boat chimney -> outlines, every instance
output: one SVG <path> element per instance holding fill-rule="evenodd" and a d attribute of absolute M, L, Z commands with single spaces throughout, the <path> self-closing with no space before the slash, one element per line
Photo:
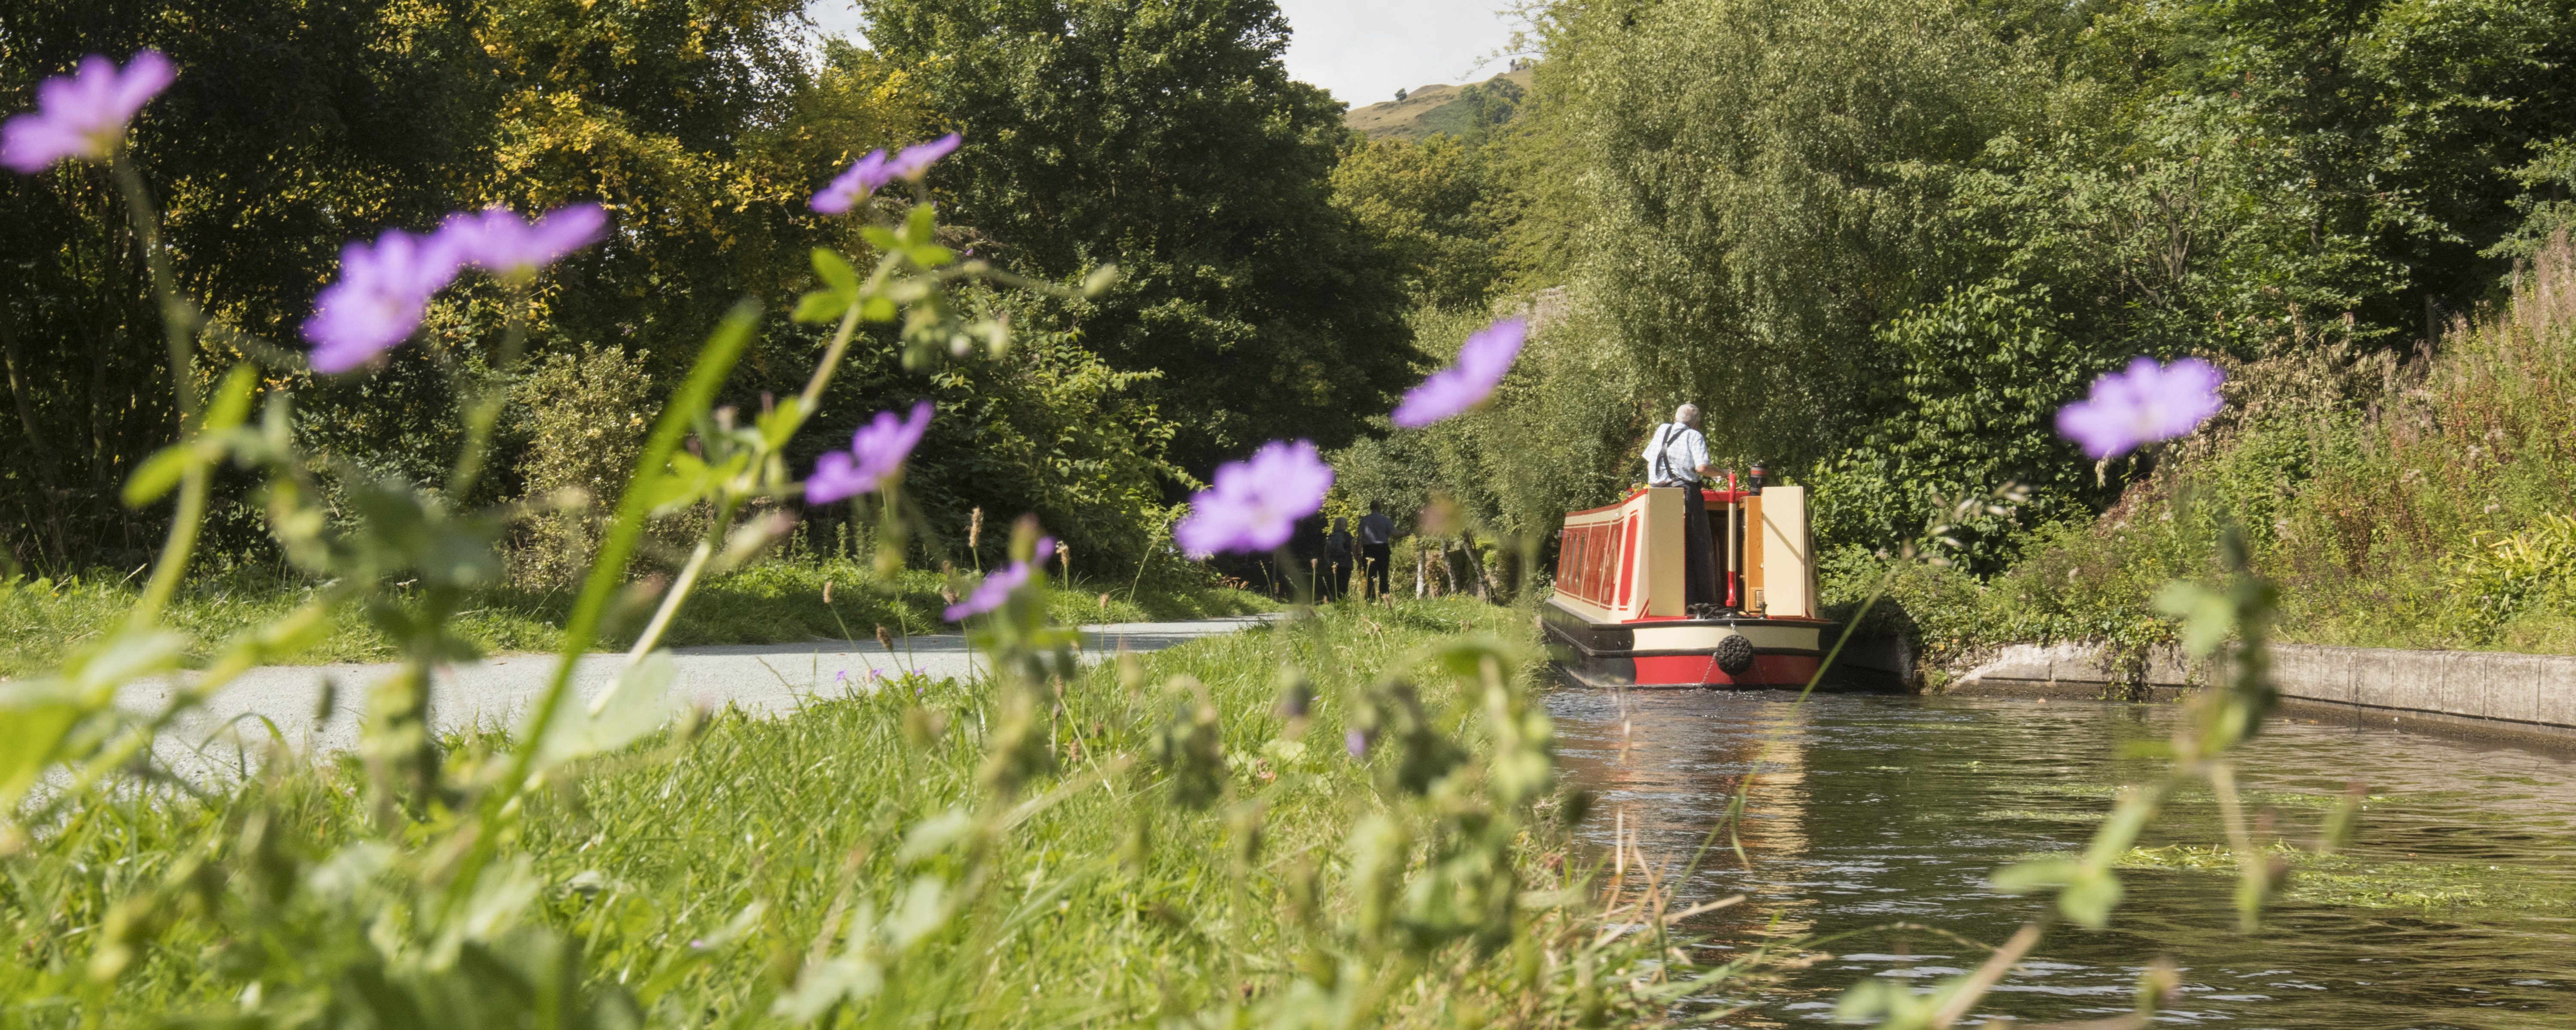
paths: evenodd
<path fill-rule="evenodd" d="M 1755 462 L 1749 469 L 1749 482 L 1750 492 L 1759 495 L 1763 489 L 1766 471 L 1763 465 Z"/>

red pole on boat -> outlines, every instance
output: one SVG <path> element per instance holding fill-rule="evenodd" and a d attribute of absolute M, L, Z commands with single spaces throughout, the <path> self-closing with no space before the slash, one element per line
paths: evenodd
<path fill-rule="evenodd" d="M 1738 536 L 1741 526 L 1741 511 L 1735 473 L 1731 468 L 1726 475 L 1728 495 L 1728 520 L 1727 563 L 1725 605 L 1729 610 L 1739 610 L 1738 585 L 1740 577 L 1740 553 L 1738 549 Z"/>

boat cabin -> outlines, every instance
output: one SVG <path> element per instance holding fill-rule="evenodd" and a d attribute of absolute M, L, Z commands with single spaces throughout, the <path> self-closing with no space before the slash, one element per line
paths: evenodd
<path fill-rule="evenodd" d="M 1693 613 L 1687 605 L 1683 487 L 1636 488 L 1617 504 L 1567 514 L 1561 534 L 1554 595 L 1542 604 L 1542 624 L 1562 672 L 1580 682 L 1599 687 L 1803 687 L 1815 676 L 1832 622 L 1819 617 L 1807 494 L 1802 486 L 1762 486 L 1758 472 L 1749 482 L 1702 490 L 1718 577 L 1718 603 Z"/>

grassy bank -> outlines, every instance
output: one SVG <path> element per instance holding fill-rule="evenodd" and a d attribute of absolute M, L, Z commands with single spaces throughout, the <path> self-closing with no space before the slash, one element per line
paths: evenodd
<path fill-rule="evenodd" d="M 672 645 L 767 643 L 850 637 L 867 640 L 881 624 L 896 634 L 953 631 L 939 616 L 946 606 L 939 573 L 913 569 L 882 579 L 864 562 L 836 557 L 770 560 L 705 582 L 684 608 L 666 636 Z M 51 669 L 67 651 L 120 624 L 137 597 L 137 583 L 108 574 L 65 578 L 0 580 L 0 676 L 27 676 Z M 1051 613 L 1067 623 L 1198 618 L 1268 610 L 1274 604 L 1258 594 L 1223 588 L 1183 572 L 1132 582 L 1082 579 L 1048 586 Z M 316 586 L 258 570 L 235 569 L 202 576 L 175 597 L 166 621 L 200 641 L 200 657 L 227 636 L 277 619 L 308 599 Z M 560 625 L 573 600 L 570 590 L 539 592 L 505 589 L 485 592 L 454 622 L 455 630 L 488 653 L 548 651 L 560 645 Z M 312 663 L 390 660 L 391 642 L 356 610 L 342 610 L 323 643 L 298 657 Z M 632 613 L 601 647 L 622 647 L 642 621 Z"/>
<path fill-rule="evenodd" d="M 887 960 L 875 1000 L 828 1009 L 826 1022 L 962 1025 L 1247 1025 L 1599 1025 L 1658 1012 L 1630 983 L 1652 985 L 1661 942 L 1600 942 L 1588 893 L 1568 890 L 1563 798 L 1543 799 L 1506 847 L 1520 903 L 1507 941 L 1458 939 L 1411 949 L 1384 941 L 1434 940 L 1448 901 L 1471 895 L 1455 813 L 1485 789 L 1478 765 L 1421 795 L 1403 785 L 1426 751 L 1398 741 L 1427 732 L 1481 755 L 1479 707 L 1439 648 L 1476 638 L 1529 654 L 1527 621 L 1506 609 L 1452 600 L 1326 613 L 1321 620 L 1203 641 L 1073 677 L 1045 731 L 1061 772 L 1036 784 L 1001 838 L 983 846 L 956 842 L 989 761 L 983 735 L 999 715 L 978 685 L 920 681 L 820 701 L 782 719 L 718 713 L 684 741 L 652 737 L 633 751 L 592 761 L 541 795 L 511 849 L 526 859 L 511 888 L 531 899 L 519 917 L 579 944 L 588 983 L 621 985 L 650 1025 L 795 1024 L 827 956 L 912 933 L 909 958 Z M 354 760 L 321 767 L 289 758 L 236 793 L 200 800 L 174 794 L 93 803 L 16 855 L 0 850 L 0 925 L 19 946 L 0 951 L 0 1005 L 12 1025 L 128 1024 L 223 1014 L 264 989 L 271 1000 L 387 963 L 364 918 L 370 836 L 364 775 Z M 118 934 L 117 903 L 177 878 L 181 856 L 229 854 L 236 841 L 246 856 L 277 848 L 314 864 L 305 885 L 216 880 L 178 890 L 183 911 L 234 913 L 164 925 L 111 988 L 87 982 L 102 935 Z M 1415 685 L 1423 724 L 1384 721 L 1365 761 L 1344 753 L 1356 700 L 1393 677 Z M 1184 738 L 1192 725 L 1215 728 L 1214 792 L 1188 802 Z M 1302 720 L 1282 714 L 1282 668 L 1308 669 L 1315 701 Z M 451 739 L 454 761 L 480 764 L 500 740 Z M 1506 672 L 1515 693 L 1535 689 L 1535 666 Z M 317 827 L 281 838 L 259 827 Z M 458 966 L 442 975 L 503 977 Z"/>
<path fill-rule="evenodd" d="M 2576 406 L 2576 255 L 2563 236 L 2505 284 L 2500 301 L 2451 324 L 2436 349 L 2408 360 L 2357 345 L 2339 323 L 2288 326 L 2274 356 L 2229 368 L 2228 408 L 2196 436 L 2168 447 L 2115 507 L 2093 523 L 2035 528 L 2013 567 L 1982 580 L 1955 570 L 1915 566 L 1900 570 L 1878 627 L 1914 635 L 1934 663 L 1966 660 L 1999 643 L 2102 640 L 2133 651 L 2171 639 L 2171 622 L 2152 605 L 2157 591 L 2174 578 L 2216 583 L 2218 544 L 2227 533 L 2240 534 L 2257 568 L 2284 590 L 2279 640 L 2355 646 L 2576 653 Z M 1848 551 L 1827 562 L 1826 595 L 1848 610 L 1883 571 L 1876 559 Z"/>

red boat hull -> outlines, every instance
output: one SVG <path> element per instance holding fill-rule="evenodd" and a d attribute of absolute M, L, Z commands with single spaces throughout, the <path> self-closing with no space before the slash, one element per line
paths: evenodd
<path fill-rule="evenodd" d="M 1823 620 L 1742 616 L 1707 619 L 1660 619 L 1601 623 L 1552 600 L 1541 605 L 1542 628 L 1555 663 L 1571 680 L 1605 689 L 1690 688 L 1799 689 L 1813 681 L 1837 624 Z M 1742 636 L 1753 648 L 1749 665 L 1733 673 L 1722 667 L 1719 652 L 1723 637 Z"/>

